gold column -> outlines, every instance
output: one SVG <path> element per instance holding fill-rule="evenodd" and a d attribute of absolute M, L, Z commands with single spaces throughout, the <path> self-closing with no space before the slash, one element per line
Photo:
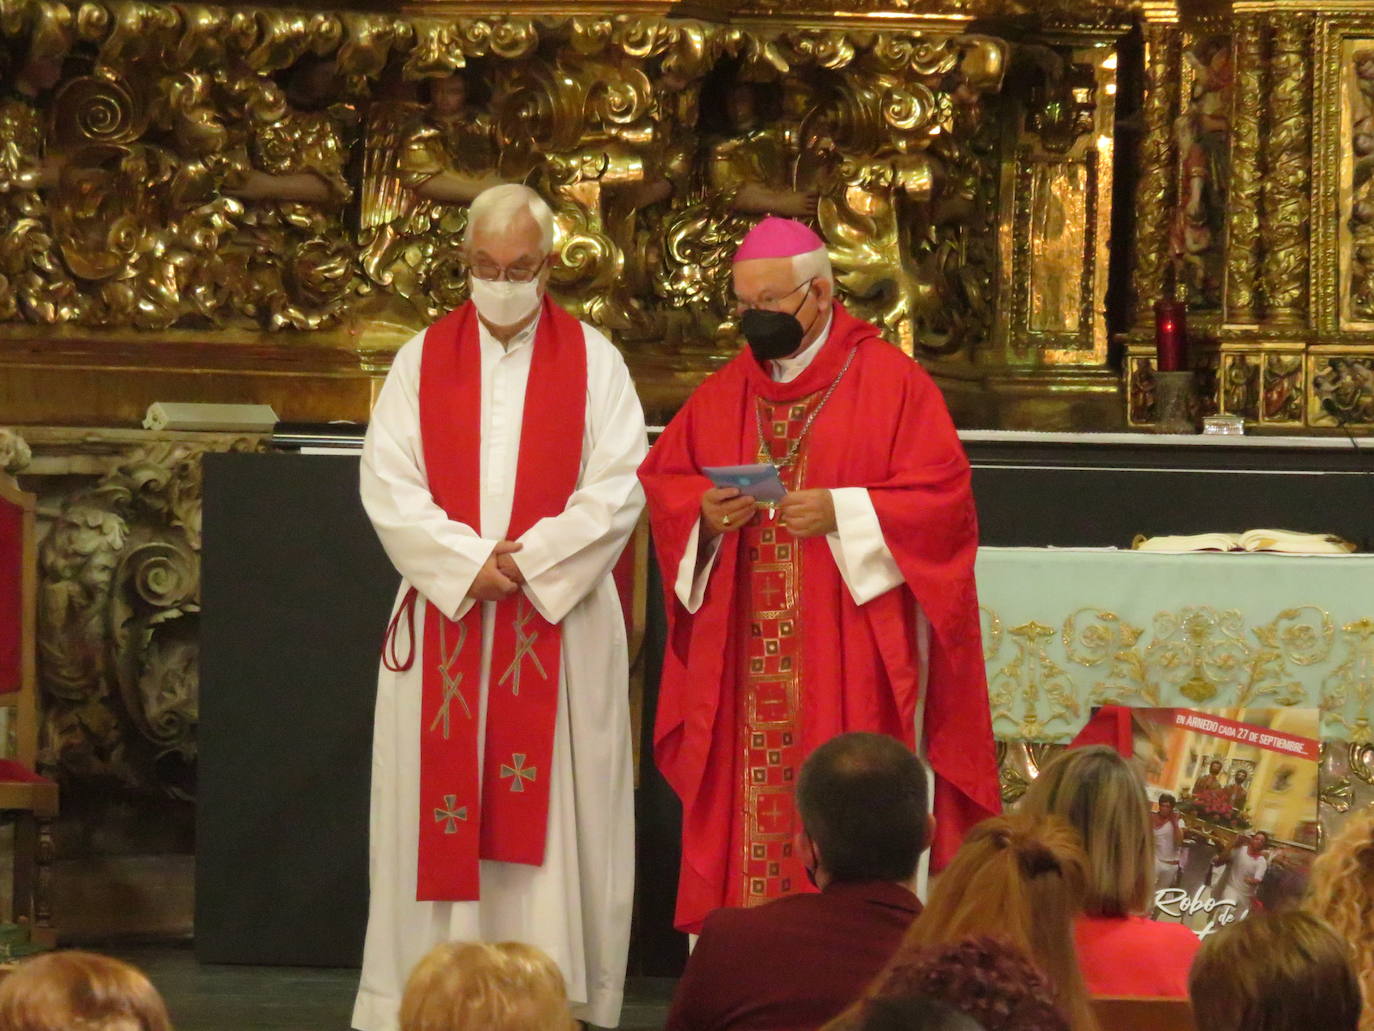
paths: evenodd
<path fill-rule="evenodd" d="M 1224 300 L 1225 322 L 1232 325 L 1254 325 L 1259 321 L 1256 309 L 1256 290 L 1259 266 L 1260 229 L 1259 208 L 1261 192 L 1260 141 L 1263 94 L 1262 70 L 1263 66 L 1264 26 L 1253 14 L 1237 17 L 1233 38 L 1237 72 L 1233 95 L 1230 180 L 1229 184 L 1225 291 Z"/>
<path fill-rule="evenodd" d="M 1148 20 L 1144 26 L 1146 54 L 1146 90 L 1144 100 L 1144 136 L 1141 155 L 1142 166 L 1136 200 L 1137 219 L 1133 287 L 1135 314 L 1133 322 L 1138 332 L 1146 331 L 1153 317 L 1152 306 L 1159 297 L 1173 295 L 1174 277 L 1169 256 L 1169 222 L 1165 213 L 1173 210 L 1176 202 L 1176 148 L 1172 127 L 1178 112 L 1177 82 L 1180 74 L 1181 38 L 1176 16 L 1170 9 L 1158 20 Z"/>
<path fill-rule="evenodd" d="M 1308 13 L 1270 14 L 1268 22 L 1273 34 L 1269 67 L 1271 78 L 1269 109 L 1271 114 L 1264 141 L 1265 180 L 1262 207 L 1266 236 L 1265 259 L 1262 272 L 1263 295 L 1268 323 L 1278 326 L 1305 326 L 1309 305 L 1310 243 L 1311 93 L 1310 45 L 1313 21 Z"/>

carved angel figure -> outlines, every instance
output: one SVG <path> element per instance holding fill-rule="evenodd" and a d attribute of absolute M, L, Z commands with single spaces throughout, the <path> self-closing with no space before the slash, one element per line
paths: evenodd
<path fill-rule="evenodd" d="M 42 578 L 38 617 L 39 634 L 38 643 L 40 678 L 45 689 L 59 698 L 81 703 L 104 692 L 104 651 L 106 636 L 106 619 L 114 573 L 128 534 L 127 523 L 102 496 L 94 494 L 68 502 L 41 545 L 39 559 Z"/>
<path fill-rule="evenodd" d="M 363 272 L 375 283 L 390 288 L 411 304 L 417 316 L 430 320 L 466 301 L 467 286 L 458 254 L 466 224 L 466 205 L 484 189 L 501 181 L 496 172 L 496 154 L 491 117 L 470 100 L 467 80 L 461 72 L 427 81 L 428 104 L 388 101 L 373 104 L 369 117 L 368 148 L 365 154 L 360 221 Z"/>
<path fill-rule="evenodd" d="M 241 311 L 270 328 L 318 329 L 339 323 L 360 284 L 341 214 L 354 193 L 346 177 L 350 143 L 358 121 L 355 107 L 339 100 L 343 84 L 331 61 L 307 56 L 289 70 L 283 87 L 269 79 L 251 77 L 246 113 L 251 135 L 240 161 L 244 168 L 227 182 L 224 191 L 244 201 L 243 230 L 235 237 L 243 252 L 245 291 L 235 299 Z"/>
<path fill-rule="evenodd" d="M 790 125 L 783 118 L 783 90 L 779 84 L 740 80 L 736 71 L 726 68 L 703 87 L 701 104 L 704 151 L 697 177 L 697 190 L 675 199 L 674 212 L 666 221 L 662 242 L 663 272 L 655 286 L 670 308 L 700 310 L 704 306 L 726 333 L 732 325 L 733 296 L 730 285 L 730 258 L 739 242 L 760 217 L 768 214 L 815 219 L 818 193 L 813 182 L 797 188 L 795 182 L 798 165 L 795 120 Z"/>

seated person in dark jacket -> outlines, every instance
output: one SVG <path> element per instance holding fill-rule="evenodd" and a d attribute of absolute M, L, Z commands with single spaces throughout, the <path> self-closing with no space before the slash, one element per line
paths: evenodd
<path fill-rule="evenodd" d="M 898 740 L 870 733 L 848 733 L 835 738 L 815 750 L 802 767 L 797 788 L 797 805 L 803 827 L 796 846 L 819 892 L 791 895 L 752 909 L 720 909 L 708 917 L 679 984 L 667 1024 L 667 1031 L 799 1031 L 820 1027 L 851 1004 L 895 952 L 920 907 L 913 888 L 918 861 L 930 841 L 934 821 L 928 814 L 926 773 L 920 761 Z"/>

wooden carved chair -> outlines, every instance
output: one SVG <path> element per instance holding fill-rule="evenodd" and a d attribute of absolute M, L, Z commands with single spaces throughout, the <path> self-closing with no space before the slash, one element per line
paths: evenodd
<path fill-rule="evenodd" d="M 1190 1003 L 1187 999 L 1116 997 L 1097 997 L 1092 1000 L 1093 1010 L 1103 1031 L 1196 1031 Z"/>
<path fill-rule="evenodd" d="M 50 827 L 58 812 L 58 785 L 36 774 L 38 739 L 37 681 L 35 659 L 37 582 L 36 497 L 22 491 L 14 478 L 0 470 L 0 811 L 15 821 L 13 869 L 13 921 L 27 924 L 34 945 L 53 946 L 56 938 L 49 905 L 52 846 Z"/>

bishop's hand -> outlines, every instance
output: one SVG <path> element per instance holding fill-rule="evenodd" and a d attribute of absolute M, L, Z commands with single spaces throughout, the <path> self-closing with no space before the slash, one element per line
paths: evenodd
<path fill-rule="evenodd" d="M 838 530 L 832 494 L 828 489 L 812 489 L 789 492 L 778 505 L 778 515 L 782 526 L 796 538 L 806 538 L 828 534 Z"/>
<path fill-rule="evenodd" d="M 741 494 L 737 488 L 730 487 L 720 488 L 714 487 L 703 493 L 701 501 L 702 520 L 707 538 L 713 538 L 723 533 L 737 531 L 751 520 L 756 513 L 756 500 L 751 496 Z"/>
<path fill-rule="evenodd" d="M 468 590 L 467 596 L 477 601 L 492 602 L 503 600 L 515 592 L 523 580 L 509 555 L 523 547 L 518 542 L 500 541 L 479 571 Z M 502 570 L 502 562 L 513 571 L 516 580 Z"/>

